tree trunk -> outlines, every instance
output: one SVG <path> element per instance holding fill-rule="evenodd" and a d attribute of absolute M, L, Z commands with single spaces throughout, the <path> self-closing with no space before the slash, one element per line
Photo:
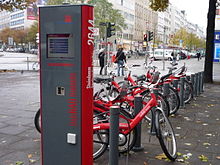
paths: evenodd
<path fill-rule="evenodd" d="M 205 61 L 204 78 L 204 82 L 207 83 L 212 83 L 213 81 L 213 65 L 214 47 L 214 37 L 215 25 L 216 7 L 216 1 L 218 0 L 209 0 L 209 4 L 208 19 L 207 29 L 206 44 L 206 56 Z"/>

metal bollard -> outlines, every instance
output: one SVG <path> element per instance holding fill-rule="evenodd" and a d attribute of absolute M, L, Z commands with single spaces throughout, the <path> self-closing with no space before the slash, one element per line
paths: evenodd
<path fill-rule="evenodd" d="M 150 134 L 152 135 L 156 135 L 155 121 L 155 108 L 153 107 L 151 111 L 151 115 L 152 113 L 151 118 L 151 125 Z M 157 97 L 159 92 L 158 90 L 159 89 L 153 89 L 153 92 Z"/>
<path fill-rule="evenodd" d="M 141 122 L 136 126 L 137 128 L 137 138 L 134 146 L 132 150 L 135 151 L 142 151 L 144 149 L 141 145 Z M 135 115 L 136 115 L 141 111 L 143 107 L 142 100 L 142 96 L 140 95 L 136 95 L 134 99 L 134 107 Z"/>
<path fill-rule="evenodd" d="M 198 72 L 197 83 L 197 96 L 201 95 L 200 94 L 200 72 Z"/>
<path fill-rule="evenodd" d="M 199 86 L 198 87 L 199 89 L 198 90 L 200 95 L 202 93 L 201 88 L 202 83 L 201 85 L 202 81 L 202 74 L 203 73 L 199 72 Z"/>
<path fill-rule="evenodd" d="M 189 81 L 191 81 L 190 77 L 191 78 L 188 74 L 186 77 L 187 81 L 191 82 Z"/>
<path fill-rule="evenodd" d="M 191 79 L 190 77 L 191 81 L 191 82 L 193 86 L 192 99 L 194 97 L 194 93 L 195 85 L 195 74 L 191 74 Z"/>
<path fill-rule="evenodd" d="M 163 86 L 163 94 L 166 98 L 169 94 L 169 83 L 165 83 Z"/>
<path fill-rule="evenodd" d="M 198 96 L 197 88 L 198 84 L 198 73 L 195 73 L 195 81 L 194 94 L 196 96 Z"/>
<path fill-rule="evenodd" d="M 185 84 L 184 80 L 185 82 L 185 77 L 181 77 L 180 80 L 180 94 L 179 92 L 180 100 L 180 107 L 183 108 L 185 107 L 184 100 L 184 82 Z"/>
<path fill-rule="evenodd" d="M 119 137 L 119 121 L 120 107 L 118 106 L 111 106 L 110 111 L 110 133 L 109 150 L 109 165 L 118 165 L 118 161 L 119 153 L 118 149 Z"/>
<path fill-rule="evenodd" d="M 204 92 L 204 72 L 201 72 L 201 92 Z"/>

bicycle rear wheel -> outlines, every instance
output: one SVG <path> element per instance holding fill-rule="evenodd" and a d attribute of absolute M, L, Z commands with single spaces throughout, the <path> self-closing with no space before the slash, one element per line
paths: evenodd
<path fill-rule="evenodd" d="M 179 96 L 177 92 L 173 87 L 169 86 L 169 94 L 166 98 L 169 104 L 170 110 L 170 114 L 174 114 L 178 111 L 180 104 L 180 100 Z"/>
<path fill-rule="evenodd" d="M 185 80 L 184 83 L 184 102 L 185 104 L 190 102 L 193 96 L 193 87 L 191 83 L 189 81 Z"/>
<path fill-rule="evenodd" d="M 109 143 L 109 130 L 95 130 L 97 131 L 93 131 L 93 158 L 94 160 L 98 158 L 103 155 L 107 148 Z M 98 112 L 94 111 L 93 120 L 93 122 L 94 124 L 106 122 L 107 119 L 106 119 L 104 115 Z"/>
<path fill-rule="evenodd" d="M 169 120 L 164 113 L 162 113 L 161 109 L 157 109 L 155 113 L 155 121 L 156 135 L 160 143 L 162 149 L 167 157 L 168 158 L 172 161 L 176 161 L 175 160 L 177 157 L 177 148 L 175 136 L 173 129 Z M 162 122 L 161 123 L 161 118 L 164 121 Z"/>

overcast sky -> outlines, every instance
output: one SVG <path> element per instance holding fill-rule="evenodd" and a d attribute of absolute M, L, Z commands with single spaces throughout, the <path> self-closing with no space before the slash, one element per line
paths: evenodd
<path fill-rule="evenodd" d="M 177 8 L 181 10 L 185 10 L 187 15 L 187 20 L 188 20 L 193 23 L 197 24 L 205 29 L 206 29 L 207 23 L 207 17 L 209 2 L 209 0 L 170 0 L 171 4 L 172 4 L 177 7 Z"/>

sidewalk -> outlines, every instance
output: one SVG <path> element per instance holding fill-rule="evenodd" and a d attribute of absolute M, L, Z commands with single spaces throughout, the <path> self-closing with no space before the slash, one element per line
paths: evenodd
<path fill-rule="evenodd" d="M 159 155 L 163 153 L 161 149 L 158 141 L 155 137 L 151 137 L 151 141 L 149 143 L 148 125 L 144 122 L 142 126 L 142 144 L 145 150 L 137 153 L 131 151 L 131 155 L 129 157 L 129 165 L 166 165 L 170 164 L 175 165 L 200 165 L 204 164 L 209 165 L 216 165 L 220 164 L 220 152 L 219 147 L 220 143 L 220 127 L 217 126 L 220 124 L 220 106 L 219 102 L 220 96 L 220 85 L 205 84 L 205 92 L 198 97 L 189 104 L 183 109 L 179 110 L 177 115 L 170 117 L 171 122 L 176 135 L 177 144 L 177 148 L 180 155 L 176 161 L 171 163 L 165 159 L 159 160 L 160 156 Z M 106 154 L 95 162 L 96 165 L 106 165 L 108 162 L 108 151 Z M 121 155 L 120 160 L 120 165 L 126 165 L 126 156 Z M 204 158 L 198 158 L 204 154 Z M 189 158 L 187 160 L 186 158 L 188 154 Z"/>
<path fill-rule="evenodd" d="M 149 142 L 148 128 L 146 122 L 143 123 L 142 140 L 144 151 L 139 152 L 137 153 L 131 152 L 128 161 L 130 165 L 166 165 L 170 164 L 179 165 L 187 164 L 194 165 L 211 165 L 209 164 L 216 165 L 220 164 L 219 156 L 220 156 L 219 144 L 220 138 L 220 106 L 219 102 L 220 98 L 220 86 L 215 84 L 205 84 L 205 92 L 198 97 L 189 104 L 176 115 L 170 118 L 171 121 L 176 134 L 179 154 L 185 154 L 192 155 L 186 160 L 183 159 L 183 155 L 178 158 L 179 160 L 173 163 L 155 158 L 158 155 L 162 153 L 160 146 L 155 137 L 151 137 L 151 141 Z M 29 165 L 40 165 L 40 135 L 34 128 L 33 120 L 35 113 L 39 107 L 39 74 L 36 72 L 25 72 L 22 74 L 19 72 L 11 72 L 9 73 L 0 73 L 0 82 L 1 86 L 0 93 L 0 158 L 0 165 Z M 189 71 L 196 72 L 203 70 L 203 61 L 197 61 L 196 58 L 188 61 L 186 60 L 178 62 L 180 67 L 185 61 Z M 104 156 L 94 162 L 95 165 L 108 165 L 108 150 Z M 143 59 L 128 59 L 128 65 L 135 64 L 143 64 Z M 131 69 L 133 74 L 140 74 L 145 72 L 143 66 Z M 220 64 L 215 64 L 214 76 L 218 81 L 220 70 Z M 125 165 L 126 160 L 126 156 L 122 155 L 120 157 L 120 165 Z M 155 61 L 156 65 L 161 69 L 162 61 Z M 94 71 L 96 77 L 98 75 L 99 67 L 95 67 Z M 200 155 L 204 155 L 203 159 L 208 161 L 204 162 L 198 158 Z M 168 62 L 166 62 L 166 67 L 168 66 Z"/>

